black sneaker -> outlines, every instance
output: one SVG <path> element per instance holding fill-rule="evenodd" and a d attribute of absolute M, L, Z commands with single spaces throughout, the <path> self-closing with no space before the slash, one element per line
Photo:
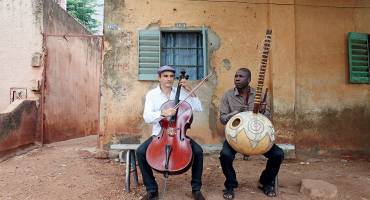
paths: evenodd
<path fill-rule="evenodd" d="M 158 191 L 154 191 L 156 192 L 147 192 L 147 193 L 143 198 L 143 200 L 158 200 Z"/>
<path fill-rule="evenodd" d="M 192 191 L 192 196 L 194 200 L 205 200 L 204 196 L 202 195 L 201 191 Z"/>
<path fill-rule="evenodd" d="M 276 191 L 274 186 L 268 185 L 265 185 L 257 187 L 262 190 L 265 195 L 271 197 L 275 197 L 277 196 Z"/>
<path fill-rule="evenodd" d="M 223 196 L 225 200 L 233 200 L 235 196 L 234 191 L 232 188 L 230 189 L 224 189 L 223 192 Z"/>

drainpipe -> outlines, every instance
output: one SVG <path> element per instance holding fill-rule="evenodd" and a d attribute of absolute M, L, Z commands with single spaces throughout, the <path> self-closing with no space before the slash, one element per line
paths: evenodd
<path fill-rule="evenodd" d="M 45 118 L 44 110 L 45 100 L 45 96 L 46 80 L 46 76 L 47 58 L 46 37 L 48 37 L 43 33 L 42 32 L 43 39 L 42 46 L 43 64 L 43 68 L 41 86 L 41 97 L 40 101 L 41 115 L 41 120 L 40 124 L 41 136 L 40 135 L 41 146 L 45 145 L 44 144 L 44 140 L 45 122 L 44 124 Z"/>

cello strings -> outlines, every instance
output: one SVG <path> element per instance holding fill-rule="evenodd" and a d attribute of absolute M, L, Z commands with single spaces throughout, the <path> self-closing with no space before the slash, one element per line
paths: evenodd
<path fill-rule="evenodd" d="M 207 79 L 213 75 L 213 71 L 211 71 L 211 73 L 206 76 L 197 86 L 192 89 L 186 97 L 186 98 L 182 100 L 177 104 L 176 105 L 174 108 L 175 109 L 177 109 L 183 102 L 189 98 L 191 94 L 195 92 Z"/>

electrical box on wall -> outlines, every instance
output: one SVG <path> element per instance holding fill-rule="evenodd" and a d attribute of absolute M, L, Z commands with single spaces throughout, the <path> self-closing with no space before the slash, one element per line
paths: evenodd
<path fill-rule="evenodd" d="M 36 79 L 32 79 L 34 80 L 31 80 L 31 84 L 30 89 L 35 92 L 39 92 L 41 88 L 40 80 Z"/>
<path fill-rule="evenodd" d="M 27 89 L 25 88 L 16 87 L 12 87 L 11 89 L 10 87 L 10 103 L 14 102 L 16 100 L 27 99 Z"/>
<path fill-rule="evenodd" d="M 31 64 L 33 67 L 39 67 L 41 66 L 42 58 L 42 54 L 38 52 L 37 52 L 33 54 Z"/>

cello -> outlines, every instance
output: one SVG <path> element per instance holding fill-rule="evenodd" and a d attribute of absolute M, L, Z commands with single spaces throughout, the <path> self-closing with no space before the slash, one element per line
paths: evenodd
<path fill-rule="evenodd" d="M 170 100 L 166 102 L 161 106 L 161 110 L 165 109 L 172 108 L 179 104 L 175 115 L 167 118 L 163 118 L 160 122 L 162 128 L 161 133 L 153 138 L 146 152 L 147 163 L 155 170 L 161 173 L 166 177 L 171 174 L 179 174 L 187 170 L 190 166 L 192 162 L 192 151 L 190 143 L 190 139 L 186 137 L 186 132 L 192 122 L 193 117 L 191 105 L 185 101 L 179 105 L 180 99 L 179 101 L 181 87 L 180 82 L 183 79 L 188 79 L 188 75 L 185 75 L 185 71 L 182 71 L 179 80 L 176 93 L 175 100 Z"/>
<path fill-rule="evenodd" d="M 161 110 L 171 108 L 177 109 L 175 115 L 164 118 L 159 122 L 162 128 L 160 133 L 156 136 L 154 136 L 146 151 L 146 156 L 148 164 L 156 171 L 164 174 L 166 179 L 169 175 L 180 174 L 187 171 L 191 165 L 193 157 L 190 143 L 190 139 L 186 135 L 187 129 L 189 129 L 193 119 L 192 109 L 190 104 L 186 102 L 186 99 L 204 83 L 213 73 L 211 73 L 204 78 L 184 99 L 180 101 L 181 79 L 189 79 L 184 70 L 182 71 L 179 80 L 175 97 L 175 100 L 170 100 L 166 102 L 161 106 Z"/>

